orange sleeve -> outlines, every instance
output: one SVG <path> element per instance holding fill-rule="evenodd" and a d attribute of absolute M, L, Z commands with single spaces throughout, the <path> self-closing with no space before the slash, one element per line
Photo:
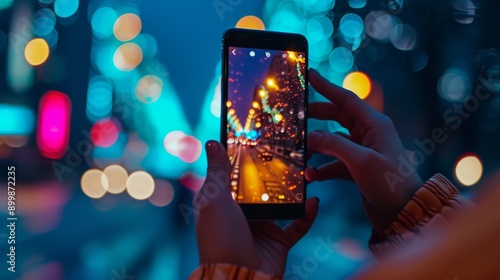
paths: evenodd
<path fill-rule="evenodd" d="M 468 199 L 464 198 L 447 178 L 440 174 L 436 174 L 427 181 L 415 194 L 388 229 L 382 232 L 377 232 L 373 231 L 368 245 L 374 254 L 381 257 L 386 255 L 391 251 L 411 241 L 426 231 L 428 225 L 432 224 L 431 229 L 436 226 L 448 224 L 456 217 L 458 212 L 468 208 L 473 205 Z"/>
<path fill-rule="evenodd" d="M 247 268 L 236 265 L 230 264 L 220 263 L 215 264 L 209 264 L 203 265 L 197 268 L 190 276 L 187 280 L 207 280 L 220 279 L 243 280 L 280 280 L 283 278 L 276 276 L 270 276 L 261 272 L 252 270 Z"/>

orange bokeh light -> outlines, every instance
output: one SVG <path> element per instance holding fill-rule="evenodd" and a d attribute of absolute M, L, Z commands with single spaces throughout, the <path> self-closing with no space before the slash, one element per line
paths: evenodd
<path fill-rule="evenodd" d="M 257 17 L 252 15 L 242 17 L 238 22 L 237 21 L 236 28 L 256 29 L 259 30 L 265 30 L 265 26 L 263 22 L 260 18 Z"/>
<path fill-rule="evenodd" d="M 370 95 L 372 87 L 371 80 L 365 73 L 357 71 L 349 74 L 345 77 L 342 86 L 358 95 L 361 99 L 365 99 Z"/>

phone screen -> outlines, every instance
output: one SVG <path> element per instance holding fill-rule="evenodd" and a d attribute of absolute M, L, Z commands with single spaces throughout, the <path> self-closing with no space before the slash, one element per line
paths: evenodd
<path fill-rule="evenodd" d="M 249 204 L 303 203 L 304 195 L 305 130 L 306 120 L 305 116 L 306 94 L 306 54 L 302 52 L 281 50 L 235 47 L 229 46 L 227 60 L 227 99 L 226 103 L 227 121 L 226 147 L 232 167 L 231 178 L 232 196 L 238 203 Z"/>

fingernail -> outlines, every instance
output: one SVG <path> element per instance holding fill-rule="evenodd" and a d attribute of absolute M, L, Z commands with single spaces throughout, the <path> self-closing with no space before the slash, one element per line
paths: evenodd
<path fill-rule="evenodd" d="M 312 131 L 309 135 L 307 141 L 308 139 L 308 145 L 313 147 L 318 145 L 319 144 L 320 136 L 321 138 L 321 133 L 317 131 Z"/>
<path fill-rule="evenodd" d="M 216 141 L 212 140 L 211 140 L 206 143 L 206 147 L 207 155 L 215 155 L 218 151 L 218 143 Z"/>

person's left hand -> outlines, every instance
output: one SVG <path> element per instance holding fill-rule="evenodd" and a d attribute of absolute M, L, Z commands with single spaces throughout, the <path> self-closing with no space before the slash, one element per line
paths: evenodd
<path fill-rule="evenodd" d="M 272 221 L 247 221 L 241 209 L 232 197 L 230 187 L 230 178 L 231 166 L 226 152 L 222 145 L 215 141 L 208 141 L 206 147 L 208 162 L 207 176 L 202 187 L 195 197 L 192 205 L 196 210 L 196 229 L 200 259 L 200 264 L 225 263 L 234 264 L 273 275 L 283 275 L 288 252 L 292 246 L 304 236 L 311 226 L 316 216 L 318 209 L 318 200 L 313 198 L 306 201 L 306 217 L 292 222 L 283 229 Z"/>

